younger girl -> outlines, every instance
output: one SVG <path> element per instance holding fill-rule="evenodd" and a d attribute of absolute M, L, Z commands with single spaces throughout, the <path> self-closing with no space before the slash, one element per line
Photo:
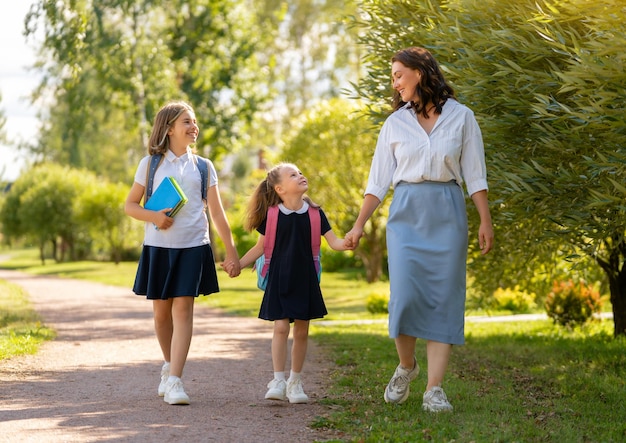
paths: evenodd
<path fill-rule="evenodd" d="M 309 206 L 317 207 L 305 194 L 308 189 L 307 180 L 294 164 L 280 164 L 268 172 L 267 176 L 256 189 L 251 199 L 246 220 L 246 229 L 250 231 L 256 228 L 260 235 L 257 243 L 241 258 L 240 265 L 246 268 L 264 253 L 264 240 L 268 207 L 278 205 L 279 210 L 274 249 L 268 273 L 268 281 L 258 318 L 275 322 L 271 347 L 274 377 L 264 398 L 275 400 L 287 400 L 291 403 L 304 403 L 309 397 L 304 393 L 300 377 L 306 354 L 310 319 L 322 318 L 327 312 L 322 296 L 312 253 L 311 238 L 311 224 L 308 213 Z M 321 232 L 332 249 L 345 251 L 344 240 L 336 238 L 323 211 L 319 208 L 321 221 Z M 291 371 L 289 379 L 285 380 L 288 341 L 291 321 L 294 323 L 291 356 Z M 232 265 L 225 264 L 226 271 Z"/>
<path fill-rule="evenodd" d="M 164 359 L 158 393 L 168 404 L 189 404 L 190 400 L 184 389 L 181 379 L 192 337 L 194 299 L 200 294 L 206 295 L 219 291 L 213 254 L 209 239 L 208 221 L 205 209 L 207 204 L 213 221 L 226 249 L 226 261 L 233 275 L 237 275 L 240 269 L 236 251 L 228 222 L 225 215 L 217 185 L 217 174 L 211 161 L 194 155 L 189 145 L 196 142 L 199 132 L 194 112 L 189 104 L 182 102 L 170 102 L 158 112 L 150 138 L 148 155 L 141 160 L 135 174 L 135 179 L 125 204 L 125 211 L 130 217 L 146 222 L 144 242 L 133 290 L 138 295 L 146 296 L 153 304 L 155 331 Z M 153 176 L 153 192 L 167 176 L 174 177 L 189 200 L 173 219 L 166 214 L 171 208 L 155 211 L 146 209 L 139 204 L 144 198 L 149 165 L 152 155 L 160 155 L 160 164 Z M 199 162 L 206 162 L 208 169 L 208 188 L 206 192 L 207 201 L 203 201 Z"/>

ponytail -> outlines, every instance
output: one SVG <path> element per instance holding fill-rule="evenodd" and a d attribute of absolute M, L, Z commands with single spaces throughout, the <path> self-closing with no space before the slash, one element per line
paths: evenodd
<path fill-rule="evenodd" d="M 244 227 L 247 231 L 251 231 L 259 227 L 267 215 L 267 212 L 270 206 L 274 206 L 280 204 L 281 200 L 274 188 L 278 182 L 273 180 L 270 176 L 273 170 L 271 170 L 266 178 L 258 185 L 253 194 L 248 205 L 247 216 Z M 278 171 L 276 171 L 276 179 L 279 176 Z"/>

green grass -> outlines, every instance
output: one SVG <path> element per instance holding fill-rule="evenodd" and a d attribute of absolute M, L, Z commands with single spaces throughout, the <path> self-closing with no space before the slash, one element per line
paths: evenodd
<path fill-rule="evenodd" d="M 332 394 L 324 401 L 333 412 L 317 419 L 316 425 L 340 430 L 349 435 L 344 441 L 365 442 L 443 441 L 470 442 L 620 442 L 626 440 L 626 401 L 626 339 L 612 339 L 612 321 L 597 321 L 575 331 L 567 331 L 546 320 L 520 323 L 468 323 L 466 329 L 467 345 L 455 347 L 444 386 L 455 411 L 451 414 L 432 414 L 421 411 L 421 398 L 426 382 L 425 343 L 418 341 L 416 354 L 423 371 L 411 385 L 412 391 L 408 401 L 401 405 L 387 405 L 383 399 L 384 388 L 398 363 L 393 341 L 388 338 L 385 325 L 333 326 L 312 326 L 312 337 L 331 354 L 337 366 L 330 380 Z"/>
<path fill-rule="evenodd" d="M 18 355 L 35 353 L 41 343 L 54 337 L 54 332 L 42 325 L 39 317 L 32 308 L 25 293 L 16 285 L 0 280 L 0 360 Z"/>
<path fill-rule="evenodd" d="M 468 321 L 466 325 L 466 345 L 454 348 L 444 386 L 455 411 L 451 414 L 431 414 L 421 411 L 421 397 L 426 381 L 426 364 L 424 342 L 418 341 L 416 354 L 423 371 L 412 384 L 410 398 L 402 405 L 387 405 L 383 399 L 384 388 L 397 364 L 397 355 L 384 323 L 351 325 L 339 324 L 324 326 L 317 322 L 312 323 L 311 336 L 327 353 L 335 364 L 324 388 L 329 395 L 320 401 L 328 406 L 328 413 L 312 418 L 312 426 L 333 429 L 343 435 L 342 442 L 617 442 L 626 441 L 626 338 L 613 339 L 613 321 L 594 321 L 581 328 L 570 330 L 555 326 L 549 321 L 482 323 Z M 329 313 L 328 320 L 387 319 L 384 315 L 373 315 L 366 311 L 365 302 L 369 294 L 388 291 L 387 282 L 370 286 L 350 273 L 323 273 L 322 288 Z M 32 251 L 21 252 L 0 266 L 39 274 L 60 275 L 131 287 L 137 263 L 114 264 L 89 262 L 40 265 Z M 247 268 L 239 278 L 231 279 L 219 271 L 221 293 L 197 299 L 202 303 L 239 315 L 256 316 L 262 297 L 253 272 Z M 36 321 L 27 330 L 38 331 Z M 0 295 L 5 293 L 5 286 L 0 286 Z"/>

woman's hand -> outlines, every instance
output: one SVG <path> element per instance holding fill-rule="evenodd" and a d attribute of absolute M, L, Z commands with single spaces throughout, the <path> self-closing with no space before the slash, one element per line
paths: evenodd
<path fill-rule="evenodd" d="M 481 255 L 485 255 L 493 248 L 494 240 L 494 233 L 493 228 L 491 222 L 487 223 L 481 223 L 478 234 L 479 246 L 481 250 Z"/>
<path fill-rule="evenodd" d="M 363 229 L 358 228 L 355 226 L 345 235 L 344 240 L 344 245 L 346 249 L 353 250 L 358 246 L 360 239 L 363 235 Z"/>

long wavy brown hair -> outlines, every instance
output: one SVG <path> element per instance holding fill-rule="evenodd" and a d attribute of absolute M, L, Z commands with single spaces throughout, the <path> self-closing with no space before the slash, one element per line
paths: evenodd
<path fill-rule="evenodd" d="M 169 148 L 170 144 L 169 136 L 167 134 L 170 128 L 174 123 L 185 111 L 189 111 L 195 114 L 193 108 L 187 103 L 183 101 L 172 101 L 163 106 L 158 112 L 155 118 L 153 128 L 149 140 L 148 153 L 149 155 L 158 154 L 165 154 Z"/>
<path fill-rule="evenodd" d="M 416 87 L 416 94 L 419 98 L 417 102 L 412 104 L 416 114 L 420 113 L 426 118 L 428 118 L 428 104 L 432 102 L 435 107 L 435 113 L 440 114 L 444 105 L 448 98 L 455 98 L 455 94 L 453 88 L 447 84 L 440 68 L 437 62 L 433 56 L 427 49 L 420 47 L 410 47 L 398 51 L 391 59 L 391 63 L 398 62 L 402 63 L 405 67 L 419 71 L 421 75 L 420 81 Z M 394 112 L 406 104 L 402 99 L 398 91 L 394 90 L 393 96 L 392 107 Z"/>
<path fill-rule="evenodd" d="M 277 205 L 282 202 L 279 195 L 275 192 L 275 187 L 281 183 L 281 171 L 284 167 L 289 166 L 298 169 L 297 166 L 290 163 L 280 163 L 269 170 L 265 179 L 262 180 L 253 193 L 251 197 L 248 205 L 244 227 L 248 231 L 252 231 L 260 226 L 264 219 L 266 218 L 269 207 Z M 308 204 L 314 207 L 320 207 L 312 201 L 306 194 L 303 198 Z"/>

